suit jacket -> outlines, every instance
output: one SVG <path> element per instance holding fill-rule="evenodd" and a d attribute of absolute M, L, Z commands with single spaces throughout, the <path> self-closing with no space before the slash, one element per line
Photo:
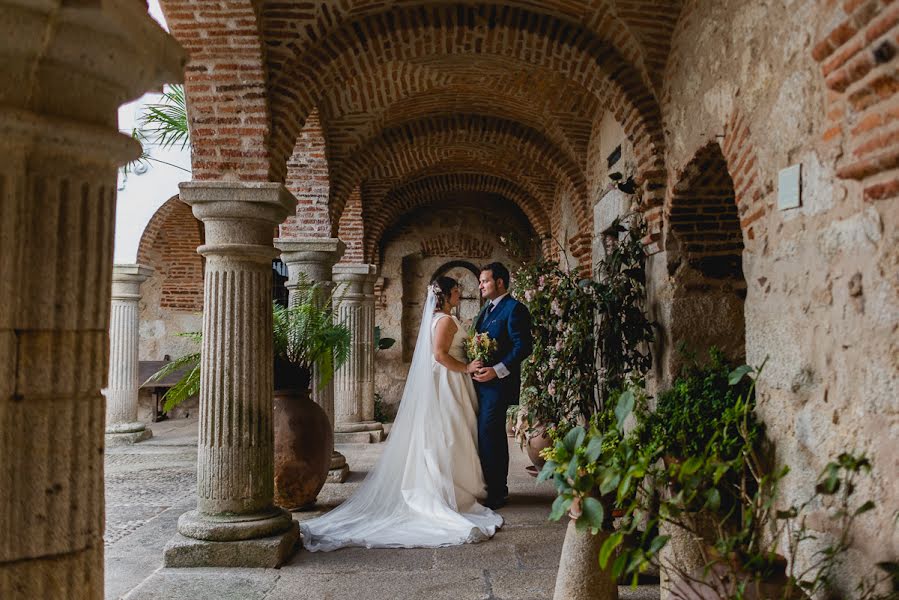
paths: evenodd
<path fill-rule="evenodd" d="M 478 317 L 475 330 L 479 333 L 486 332 L 493 339 L 497 341 L 497 350 L 491 361 L 485 366 L 493 366 L 501 362 L 509 371 L 509 375 L 504 378 L 497 378 L 485 383 L 475 383 L 480 392 L 499 393 L 509 405 L 518 403 L 520 394 L 521 372 L 521 364 L 532 353 L 531 317 L 528 308 L 507 294 L 487 316 L 486 311 L 487 304 Z"/>

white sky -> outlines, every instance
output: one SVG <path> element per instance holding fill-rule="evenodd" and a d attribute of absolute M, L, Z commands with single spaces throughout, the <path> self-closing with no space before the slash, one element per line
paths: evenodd
<path fill-rule="evenodd" d="M 135 263 L 141 234 L 158 207 L 178 192 L 178 183 L 191 179 L 190 173 L 172 166 L 150 161 L 150 168 L 143 174 L 139 175 L 132 171 L 125 180 L 120 174 L 117 201 L 114 259 L 116 263 Z M 147 94 L 136 101 L 123 105 L 119 110 L 119 129 L 129 136 L 144 105 L 159 102 L 160 94 Z M 164 150 L 154 147 L 148 147 L 151 157 L 190 170 L 190 153 L 188 149 L 182 150 L 176 148 Z M 167 28 L 157 0 L 149 0 L 149 12 L 163 27 Z"/>

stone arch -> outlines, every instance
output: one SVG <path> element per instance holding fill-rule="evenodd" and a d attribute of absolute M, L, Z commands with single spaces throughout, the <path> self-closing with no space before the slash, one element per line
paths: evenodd
<path fill-rule="evenodd" d="M 420 60 L 427 57 L 494 55 L 511 61 L 557 69 L 564 65 L 564 73 L 608 104 L 633 141 L 638 154 L 638 178 L 652 194 L 664 186 L 663 143 L 658 103 L 642 78 L 640 69 L 625 59 L 613 45 L 578 25 L 516 7 L 433 6 L 405 8 L 362 17 L 332 31 L 313 48 L 298 54 L 283 69 L 273 87 L 276 91 L 272 106 L 275 136 L 272 151 L 276 171 L 282 171 L 296 135 L 306 117 L 328 89 L 339 87 L 357 71 L 372 69 L 389 60 Z"/>
<path fill-rule="evenodd" d="M 194 180 L 242 180 L 267 181 L 272 178 L 272 160 L 270 154 L 270 116 L 266 59 L 260 22 L 254 0 L 230 0 L 220 7 L 174 0 L 159 0 L 170 31 L 190 56 L 186 68 L 185 91 L 188 103 L 192 158 L 192 175 Z M 283 181 L 288 155 L 280 157 L 282 163 L 277 175 Z"/>
<path fill-rule="evenodd" d="M 203 309 L 203 288 L 204 262 L 202 256 L 197 253 L 197 248 L 205 242 L 203 223 L 194 217 L 189 207 L 176 195 L 164 203 L 151 218 L 142 235 L 137 254 L 137 263 L 152 267 L 154 272 L 149 283 L 156 282 L 161 287 L 160 308 L 193 313 Z"/>
<path fill-rule="evenodd" d="M 449 198 L 456 192 L 480 192 L 498 195 L 510 200 L 520 207 L 538 235 L 543 236 L 549 234 L 549 218 L 543 206 L 524 189 L 513 181 L 490 174 L 469 172 L 429 176 L 412 180 L 393 190 L 386 196 L 377 213 L 368 220 L 369 227 L 365 242 L 366 255 L 369 260 L 375 260 L 381 236 L 401 215 L 422 205 Z"/>
<path fill-rule="evenodd" d="M 666 216 L 665 248 L 668 254 L 668 269 L 671 276 L 671 302 L 667 332 L 670 340 L 681 340 L 687 350 L 702 361 L 711 346 L 719 348 L 731 362 L 741 365 L 745 358 L 745 328 L 744 307 L 746 284 L 742 270 L 743 236 L 737 209 L 736 190 L 722 149 L 716 141 L 698 150 L 691 161 L 679 174 L 670 192 Z M 679 348 L 664 348 L 666 374 L 670 382 L 685 362 Z"/>

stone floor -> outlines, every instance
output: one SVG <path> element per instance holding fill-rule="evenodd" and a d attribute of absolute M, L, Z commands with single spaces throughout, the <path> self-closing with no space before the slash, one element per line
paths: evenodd
<path fill-rule="evenodd" d="M 175 532 L 179 515 L 195 506 L 196 419 L 181 419 L 152 424 L 154 438 L 134 446 L 108 448 L 106 456 L 106 599 L 272 600 L 281 599 L 312 600 L 394 600 L 398 599 L 457 600 L 538 600 L 551 599 L 565 526 L 546 519 L 553 496 L 551 485 L 538 483 L 523 471 L 528 459 L 512 442 L 510 478 L 511 500 L 500 512 L 507 522 L 492 540 L 480 544 L 440 549 L 383 550 L 346 549 L 330 553 L 309 553 L 301 550 L 282 569 L 161 569 L 162 549 Z M 339 445 L 354 472 L 345 484 L 327 484 L 319 497 L 322 511 L 341 503 L 358 486 L 381 452 L 382 444 Z M 627 599 L 658 599 L 658 586 L 642 586 L 636 589 L 620 588 L 620 597 Z M 305 519 L 320 513 L 294 513 L 295 519 Z"/>

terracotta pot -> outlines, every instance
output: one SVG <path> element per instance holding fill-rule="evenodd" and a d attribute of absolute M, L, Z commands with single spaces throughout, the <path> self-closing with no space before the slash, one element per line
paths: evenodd
<path fill-rule="evenodd" d="M 540 451 L 551 446 L 552 442 L 549 436 L 546 432 L 546 427 L 542 425 L 537 425 L 529 435 L 526 450 L 529 458 L 538 471 L 543 467 L 546 461 L 539 456 Z"/>
<path fill-rule="evenodd" d="M 275 504 L 289 510 L 298 510 L 312 506 L 328 475 L 334 443 L 332 427 L 324 410 L 311 399 L 311 392 L 307 389 L 276 390 L 274 394 L 274 471 Z"/>

